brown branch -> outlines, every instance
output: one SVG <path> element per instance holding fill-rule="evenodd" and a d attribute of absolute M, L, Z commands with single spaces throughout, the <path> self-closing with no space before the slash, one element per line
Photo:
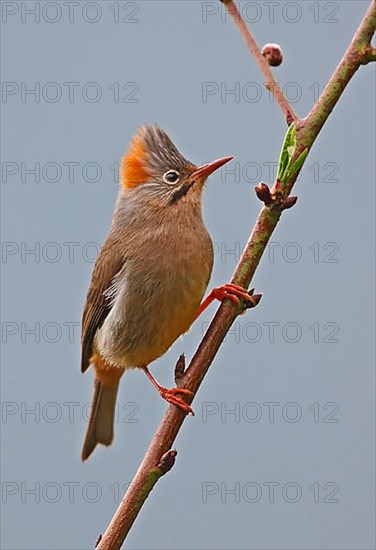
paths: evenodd
<path fill-rule="evenodd" d="M 154 436 L 134 479 L 106 531 L 97 546 L 98 550 L 119 550 L 147 497 L 158 480 L 169 468 L 163 466 L 166 457 L 170 457 L 167 462 L 172 462 L 170 450 L 187 415 L 179 409 L 170 404 Z M 376 25 L 376 0 L 373 0 L 354 37 L 351 44 L 318 101 L 305 119 L 298 122 L 296 157 L 306 148 L 310 149 L 321 129 L 352 77 L 360 66 L 374 60 L 375 54 L 370 44 Z M 277 181 L 271 192 L 273 200 L 269 205 L 262 208 L 247 244 L 231 281 L 247 289 L 249 285 L 272 234 L 286 205 L 286 200 L 299 174 L 300 170 L 281 186 Z M 178 384 L 196 393 L 202 382 L 226 334 L 240 311 L 237 305 L 226 300 L 219 307 L 188 368 L 184 374 L 184 362 L 178 365 Z"/>
<path fill-rule="evenodd" d="M 367 48 L 366 56 L 367 58 L 367 63 L 371 62 L 376 61 L 376 48 L 369 45 Z"/>
<path fill-rule="evenodd" d="M 279 85 L 275 79 L 268 63 L 265 59 L 257 45 L 257 44 L 251 33 L 245 23 L 236 5 L 233 0 L 221 0 L 232 17 L 239 31 L 243 37 L 251 53 L 259 67 L 264 77 L 266 87 L 274 96 L 285 115 L 286 121 L 289 124 L 298 118 L 292 108 L 288 101 L 285 97 Z"/>
<path fill-rule="evenodd" d="M 320 131 L 345 89 L 347 85 L 358 69 L 372 61 L 376 61 L 375 50 L 370 43 L 375 31 L 376 25 L 376 0 L 372 1 L 351 43 L 318 100 L 313 107 L 307 118 L 298 124 L 298 131 L 300 148 L 297 149 L 297 155 L 305 148 L 310 148 Z M 292 189 L 291 181 L 287 187 L 288 192 Z"/>

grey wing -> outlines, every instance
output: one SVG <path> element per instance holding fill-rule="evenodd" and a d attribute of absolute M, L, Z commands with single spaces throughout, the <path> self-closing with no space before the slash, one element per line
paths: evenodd
<path fill-rule="evenodd" d="M 109 237 L 103 246 L 95 264 L 89 289 L 87 295 L 82 318 L 81 343 L 81 371 L 85 372 L 90 365 L 90 361 L 93 351 L 93 342 L 96 331 L 101 327 L 105 319 L 111 310 L 112 305 L 110 300 L 106 293 L 111 287 L 113 279 L 117 275 L 124 265 L 124 258 L 119 254 L 117 254 L 113 251 L 119 249 Z"/>

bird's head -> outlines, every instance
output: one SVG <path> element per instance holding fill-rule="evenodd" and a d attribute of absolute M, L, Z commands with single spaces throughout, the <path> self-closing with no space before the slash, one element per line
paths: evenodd
<path fill-rule="evenodd" d="M 156 126 L 142 126 L 132 140 L 127 153 L 123 158 L 120 171 L 121 186 L 126 190 L 132 190 L 136 193 L 142 190 L 148 197 L 165 206 L 177 204 L 184 200 L 196 199 L 201 197 L 203 187 L 208 176 L 234 158 L 230 156 L 225 157 L 199 167 L 184 158 L 172 142 L 164 130 Z"/>

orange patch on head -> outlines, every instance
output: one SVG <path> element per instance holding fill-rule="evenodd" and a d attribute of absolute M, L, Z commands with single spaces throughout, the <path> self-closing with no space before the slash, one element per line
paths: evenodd
<path fill-rule="evenodd" d="M 140 135 L 138 133 L 133 139 L 128 150 L 127 154 L 123 157 L 121 167 L 121 181 L 124 188 L 132 188 L 144 183 L 148 180 L 150 176 L 145 167 L 145 162 L 147 157 L 143 141 Z"/>

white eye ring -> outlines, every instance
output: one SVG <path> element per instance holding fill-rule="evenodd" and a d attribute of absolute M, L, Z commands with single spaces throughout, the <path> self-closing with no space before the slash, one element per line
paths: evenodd
<path fill-rule="evenodd" d="M 163 176 L 164 183 L 165 182 L 169 184 L 174 184 L 178 182 L 180 176 L 178 172 L 174 170 L 168 170 Z"/>

